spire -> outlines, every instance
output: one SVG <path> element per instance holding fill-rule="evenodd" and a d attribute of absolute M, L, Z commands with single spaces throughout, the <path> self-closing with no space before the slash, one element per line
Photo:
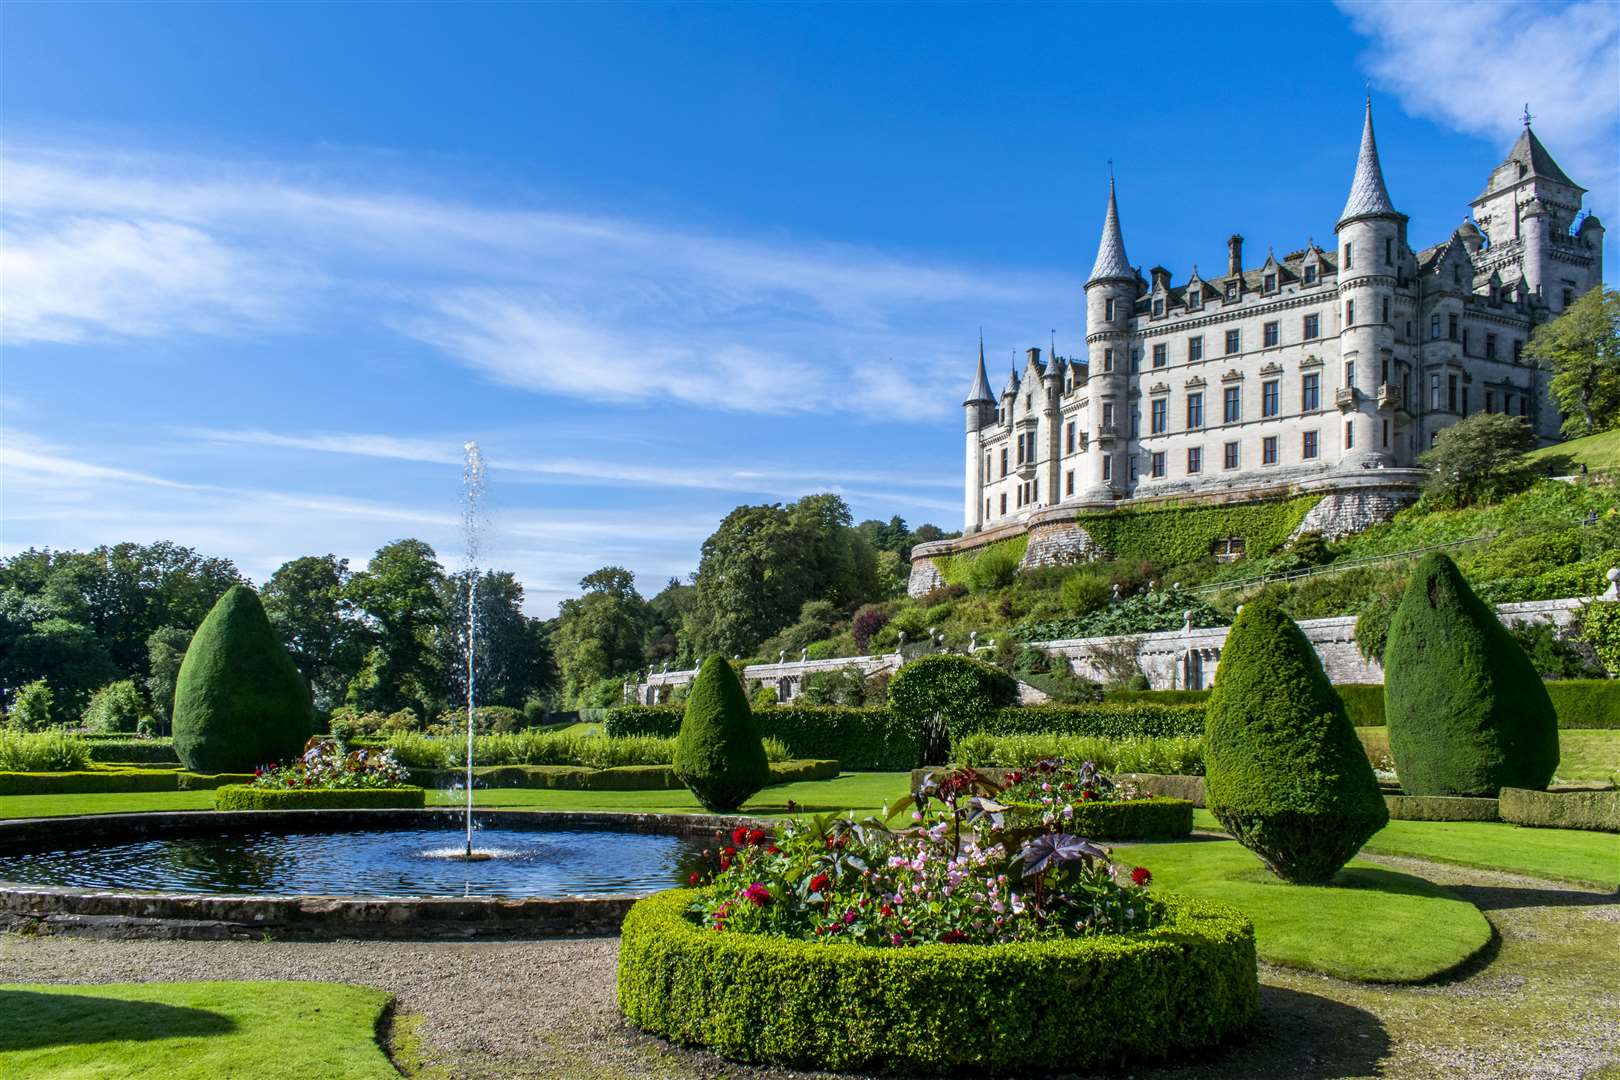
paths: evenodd
<path fill-rule="evenodd" d="M 978 364 L 975 378 L 964 405 L 971 405 L 981 403 L 994 404 L 996 400 L 990 392 L 985 362 L 983 338 L 981 329 L 980 338 Z"/>
<path fill-rule="evenodd" d="M 1339 221 L 1340 226 L 1353 219 L 1370 216 L 1397 215 L 1385 186 L 1374 135 L 1370 95 L 1366 102 L 1364 125 L 1356 169 L 1348 200 Z"/>
<path fill-rule="evenodd" d="M 1115 193 L 1114 181 L 1111 174 L 1106 216 L 1096 261 L 1086 284 L 1107 280 L 1122 279 L 1134 282 L 1135 275 L 1127 259 L 1119 221 Z"/>
<path fill-rule="evenodd" d="M 1519 176 L 1541 178 L 1571 187 L 1578 187 L 1559 166 L 1536 135 L 1527 122 L 1518 139 L 1508 154 L 1508 161 L 1517 162 L 1521 167 Z"/>

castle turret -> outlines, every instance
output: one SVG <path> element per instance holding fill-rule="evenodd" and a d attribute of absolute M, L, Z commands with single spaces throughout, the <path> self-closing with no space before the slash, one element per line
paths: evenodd
<path fill-rule="evenodd" d="M 983 527 L 985 510 L 980 493 L 990 478 L 987 474 L 981 448 L 981 432 L 992 425 L 996 418 L 996 400 L 990 392 L 985 362 L 983 338 L 981 333 L 976 375 L 964 402 L 966 433 L 964 531 L 971 532 Z"/>
<path fill-rule="evenodd" d="M 1394 291 L 1407 253 L 1405 239 L 1406 216 L 1395 210 L 1386 187 L 1376 145 L 1370 99 L 1366 103 L 1363 130 L 1354 177 L 1347 203 L 1335 228 L 1339 243 L 1339 266 L 1337 282 L 1340 355 L 1344 363 L 1334 401 L 1341 416 L 1337 431 L 1322 431 L 1325 448 L 1338 444 L 1340 464 L 1350 467 L 1380 467 L 1394 463 L 1393 450 L 1385 441 L 1386 420 L 1393 421 L 1393 404 L 1379 405 L 1392 399 L 1379 391 L 1394 348 Z"/>
<path fill-rule="evenodd" d="M 1109 196 L 1097 258 L 1086 283 L 1089 414 L 1094 455 L 1083 468 L 1085 479 L 1080 491 L 1080 499 L 1111 499 L 1126 486 L 1122 452 L 1129 449 L 1124 419 L 1128 405 L 1128 372 L 1127 337 L 1140 280 L 1127 259 L 1119 220 L 1114 182 L 1110 177 Z"/>

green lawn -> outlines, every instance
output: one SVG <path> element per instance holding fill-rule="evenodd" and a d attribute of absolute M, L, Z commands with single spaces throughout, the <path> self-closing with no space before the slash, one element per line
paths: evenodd
<path fill-rule="evenodd" d="M 352 1080 L 395 1080 L 399 1075 L 376 1041 L 377 1026 L 391 995 L 377 990 L 340 984 L 297 982 L 196 982 L 67 986 L 47 985 L 0 985 L 0 1075 L 12 1080 L 215 1080 L 222 1077 L 252 1077 L 256 1080 L 313 1080 L 334 1076 Z"/>
<path fill-rule="evenodd" d="M 1559 731 L 1560 762 L 1556 771 L 1558 778 L 1565 781 L 1614 781 L 1620 774 L 1620 729 L 1563 729 Z"/>
<path fill-rule="evenodd" d="M 1590 470 L 1620 468 L 1620 430 L 1612 430 L 1540 449 L 1526 455 L 1527 459 L 1538 463 L 1551 461 L 1557 471 L 1569 473 L 1578 471 L 1579 465 L 1585 463 Z"/>
<path fill-rule="evenodd" d="M 1289 885 L 1274 877 L 1255 856 L 1231 840 L 1193 840 L 1116 848 L 1116 859 L 1152 869 L 1156 888 L 1234 906 L 1254 920 L 1258 954 L 1267 962 L 1361 982 L 1406 983 L 1428 980 L 1459 965 L 1488 942 L 1492 930 L 1476 907 L 1424 879 L 1354 861 L 1328 886 Z"/>

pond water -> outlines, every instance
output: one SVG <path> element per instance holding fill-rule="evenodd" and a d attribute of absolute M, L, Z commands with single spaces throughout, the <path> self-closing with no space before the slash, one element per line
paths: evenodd
<path fill-rule="evenodd" d="M 464 849 L 464 834 L 458 829 L 370 830 L 330 833 L 241 832 L 205 836 L 188 835 L 95 846 L 0 855 L 0 881 L 97 889 L 279 895 L 556 897 L 585 894 L 643 894 L 684 883 L 700 863 L 702 849 L 717 842 L 644 833 L 586 830 L 535 830 L 489 827 L 475 833 L 475 848 L 494 857 L 470 863 L 447 857 Z"/>

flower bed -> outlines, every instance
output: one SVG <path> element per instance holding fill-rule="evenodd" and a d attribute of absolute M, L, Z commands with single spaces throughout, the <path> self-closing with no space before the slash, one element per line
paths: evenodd
<path fill-rule="evenodd" d="M 418 809 L 425 806 L 425 791 L 419 787 L 360 788 L 274 788 L 245 784 L 222 786 L 215 791 L 214 809 L 222 811 L 250 810 Z"/>
<path fill-rule="evenodd" d="M 918 792 L 939 789 L 979 792 L 1005 806 L 1006 826 L 1016 837 L 1057 830 L 1095 840 L 1181 839 L 1192 834 L 1194 801 L 1154 795 L 1149 788 L 1124 777 L 1109 779 L 1088 761 L 1077 767 L 1055 759 L 1038 762 L 1026 770 L 976 770 L 968 768 L 924 775 L 917 783 Z"/>

